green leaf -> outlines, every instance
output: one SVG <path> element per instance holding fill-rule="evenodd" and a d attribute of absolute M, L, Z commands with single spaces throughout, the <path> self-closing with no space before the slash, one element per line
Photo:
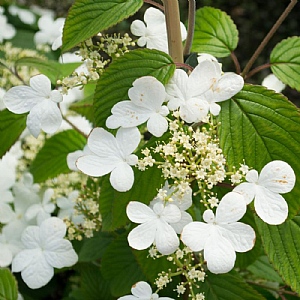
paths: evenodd
<path fill-rule="evenodd" d="M 31 165 L 30 171 L 34 177 L 35 182 L 40 182 L 44 181 L 49 178 L 52 178 L 62 173 L 67 173 L 71 170 L 68 168 L 66 158 L 68 154 L 77 150 L 81 150 L 86 143 L 86 139 L 84 137 L 74 130 L 68 130 L 59 133 L 53 136 L 46 141 L 42 149 L 38 153 Z"/>
<path fill-rule="evenodd" d="M 282 95 L 269 90 L 261 86 L 254 86 L 246 84 L 241 92 L 236 95 L 230 100 L 226 101 L 221 104 L 222 108 L 219 117 L 221 124 L 219 131 L 220 143 L 228 162 L 229 166 L 237 166 L 245 160 L 246 164 L 260 172 L 264 165 L 273 160 L 282 160 L 290 164 L 296 175 L 297 181 L 293 190 L 289 193 L 282 196 L 287 200 L 289 207 L 289 213 L 290 217 L 295 216 L 300 206 L 299 200 L 300 196 L 300 166 L 299 162 L 300 150 L 300 137 L 299 133 L 300 123 L 300 115 L 299 110 Z"/>
<path fill-rule="evenodd" d="M 282 279 L 274 269 L 272 265 L 271 265 L 267 256 L 261 256 L 252 264 L 247 267 L 248 270 L 257 277 L 260 278 L 270 281 L 281 283 L 283 283 Z"/>
<path fill-rule="evenodd" d="M 133 254 L 131 249 L 128 244 L 127 239 L 127 235 L 122 235 L 117 238 L 107 249 L 102 258 L 102 269 L 103 275 L 105 279 L 111 281 L 111 291 L 113 295 L 117 297 L 122 295 L 129 294 L 131 289 L 132 285 L 139 281 L 147 281 L 147 277 L 142 271 Z"/>
<path fill-rule="evenodd" d="M 100 79 L 96 89 L 94 101 L 95 111 L 95 121 L 97 126 L 101 127 L 105 126 L 105 122 L 107 118 L 111 113 L 111 108 L 120 101 L 128 99 L 128 90 L 132 85 L 133 81 L 142 76 L 152 76 L 156 78 L 164 84 L 166 84 L 175 71 L 175 65 L 170 57 L 166 54 L 157 50 L 143 49 L 138 49 L 127 53 L 113 62 L 103 74 Z"/>
<path fill-rule="evenodd" d="M 65 24 L 63 32 L 63 43 L 62 50 L 63 52 L 74 47 L 81 42 L 114 25 L 134 14 L 143 4 L 143 0 L 76 0 L 72 7 L 70 9 Z"/>
<path fill-rule="evenodd" d="M 275 47 L 272 51 L 270 57 L 271 68 L 273 73 L 283 82 L 291 87 L 296 89 L 296 90 L 300 91 L 300 50 L 299 52 L 300 44 L 300 37 L 294 36 L 296 37 L 291 37 L 282 41 L 278 44 Z"/>
<path fill-rule="evenodd" d="M 113 299 L 111 295 L 109 286 L 109 282 L 104 279 L 101 272 L 99 267 L 91 264 L 80 264 L 75 269 L 79 270 L 80 275 L 80 288 L 74 290 L 71 294 L 71 299 L 82 300 L 82 299 L 87 300 L 98 300 L 100 299 L 111 300 Z"/>
<path fill-rule="evenodd" d="M 112 241 L 113 240 L 113 236 L 109 233 L 103 232 L 97 232 L 99 233 L 95 233 L 93 237 L 85 240 L 84 241 L 79 253 L 78 254 L 79 258 L 79 262 L 88 262 L 96 260 L 102 257 L 103 254 L 108 246 Z"/>
<path fill-rule="evenodd" d="M 18 296 L 17 283 L 15 278 L 12 274 L 9 269 L 5 268 L 1 268 L 0 271 L 0 300 L 17 300 Z"/>
<path fill-rule="evenodd" d="M 52 84 L 56 85 L 57 80 L 67 76 L 71 74 L 74 70 L 82 64 L 83 63 L 71 63 L 61 64 L 58 62 L 49 60 L 45 60 L 40 58 L 32 57 L 25 57 L 16 61 L 15 64 L 17 67 L 20 66 L 27 66 L 35 68 L 39 70 L 40 72 L 48 77 L 52 83 Z"/>
<path fill-rule="evenodd" d="M 10 148 L 17 140 L 26 127 L 26 122 L 27 114 L 14 114 L 9 111 L 6 109 L 2 111 L 0 111 L 0 135 L 1 139 L 0 148 L 0 157 L 2 157 Z"/>
<path fill-rule="evenodd" d="M 293 290 L 300 294 L 300 270 L 299 266 L 300 254 L 300 217 L 296 216 L 295 219 L 287 221 L 281 225 L 277 226 L 271 226 L 256 218 L 256 222 L 261 235 L 265 250 L 271 262 L 287 284 L 289 284 Z"/>
<path fill-rule="evenodd" d="M 196 11 L 196 16 L 194 36 L 192 47 L 192 52 L 208 53 L 216 57 L 224 57 L 229 56 L 232 51 L 237 47 L 238 41 L 238 32 L 236 27 L 231 18 L 224 12 L 218 9 L 210 7 L 204 7 Z"/>
<path fill-rule="evenodd" d="M 232 272 L 225 274 L 218 275 L 210 273 L 208 273 L 203 284 L 201 284 L 200 291 L 205 293 L 205 299 L 214 300 L 262 300 L 266 299 L 258 293 L 250 286 L 236 273 L 232 271 Z"/>

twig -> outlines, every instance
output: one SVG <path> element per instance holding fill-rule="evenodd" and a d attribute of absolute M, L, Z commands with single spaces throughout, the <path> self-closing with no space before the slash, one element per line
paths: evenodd
<path fill-rule="evenodd" d="M 184 49 L 183 51 L 183 55 L 186 56 L 190 54 L 191 49 L 194 35 L 195 21 L 195 15 L 196 7 L 195 0 L 189 0 L 188 19 L 188 25 L 187 36 Z"/>
<path fill-rule="evenodd" d="M 241 72 L 241 68 L 238 60 L 234 52 L 232 51 L 230 55 L 231 55 L 231 59 L 233 60 L 235 67 L 237 75 L 238 74 L 242 73 Z"/>
<path fill-rule="evenodd" d="M 245 67 L 241 75 L 245 78 L 245 77 L 260 54 L 278 29 L 282 23 L 286 18 L 297 3 L 297 0 L 291 0 L 290 4 L 287 6 L 285 10 L 278 19 L 269 32 L 265 37 L 259 46 L 254 53 Z"/>
<path fill-rule="evenodd" d="M 251 77 L 255 74 L 262 70 L 270 67 L 272 65 L 269 63 L 265 63 L 267 64 L 264 64 L 253 69 L 245 76 L 245 79 L 247 79 Z"/>
<path fill-rule="evenodd" d="M 163 11 L 164 11 L 164 7 L 158 3 L 151 0 L 144 0 L 144 3 L 147 3 L 152 5 Z"/>
<path fill-rule="evenodd" d="M 83 137 L 88 138 L 88 135 L 87 135 L 82 131 L 75 125 L 62 114 L 63 120 L 64 120 L 76 131 L 83 136 Z"/>
<path fill-rule="evenodd" d="M 180 23 L 180 18 L 178 1 L 176 0 L 163 0 L 165 11 L 166 25 L 167 29 L 168 41 L 169 54 L 176 63 L 183 63 L 183 51 L 181 34 Z"/>

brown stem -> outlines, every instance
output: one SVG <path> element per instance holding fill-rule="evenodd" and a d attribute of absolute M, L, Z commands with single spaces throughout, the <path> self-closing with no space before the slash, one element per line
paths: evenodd
<path fill-rule="evenodd" d="M 76 131 L 83 136 L 83 137 L 88 138 L 88 135 L 87 135 L 83 132 L 75 125 L 63 115 L 62 114 L 63 119 Z"/>
<path fill-rule="evenodd" d="M 265 63 L 267 64 L 264 64 L 253 69 L 246 75 L 245 79 L 247 79 L 251 77 L 255 74 L 259 72 L 264 69 L 268 68 L 272 65 L 269 63 Z"/>
<path fill-rule="evenodd" d="M 238 60 L 234 52 L 231 52 L 231 58 L 233 61 L 235 66 L 236 72 L 238 74 L 242 73 L 241 72 L 241 68 Z"/>
<path fill-rule="evenodd" d="M 166 25 L 167 29 L 168 41 L 169 54 L 176 63 L 183 63 L 183 51 L 181 34 L 180 25 L 180 18 L 178 0 L 163 0 L 165 11 Z"/>
<path fill-rule="evenodd" d="M 184 68 L 190 71 L 193 71 L 194 68 L 191 66 L 187 64 L 183 63 L 175 63 L 176 67 L 179 68 Z"/>
<path fill-rule="evenodd" d="M 297 3 L 297 0 L 291 0 L 290 4 L 287 7 L 280 17 L 278 19 L 269 32 L 265 37 L 259 46 L 254 53 L 245 67 L 241 75 L 245 78 L 252 66 L 262 51 L 278 29 L 282 23 L 286 18 Z"/>
<path fill-rule="evenodd" d="M 190 54 L 191 49 L 194 35 L 195 21 L 195 15 L 196 7 L 195 0 L 189 0 L 188 19 L 188 25 L 187 36 L 184 49 L 183 51 L 183 55 L 186 56 Z"/>
<path fill-rule="evenodd" d="M 158 3 L 151 0 L 144 0 L 144 3 L 147 3 L 152 5 L 163 11 L 164 11 L 164 7 Z"/>

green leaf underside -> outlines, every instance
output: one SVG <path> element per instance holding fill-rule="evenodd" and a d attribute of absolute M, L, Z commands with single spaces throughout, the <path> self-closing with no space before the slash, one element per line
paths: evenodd
<path fill-rule="evenodd" d="M 68 130 L 59 133 L 53 136 L 46 141 L 42 149 L 38 153 L 31 165 L 30 171 L 34 177 L 35 182 L 40 182 L 44 181 L 49 178 L 53 178 L 58 175 L 62 173 L 67 173 L 71 170 L 68 168 L 66 158 L 68 154 L 77 150 L 82 150 L 86 143 L 86 139 L 84 137 L 74 130 Z"/>
<path fill-rule="evenodd" d="M 300 91 L 300 50 L 299 52 L 300 46 L 300 37 L 292 37 L 282 41 L 278 44 L 276 46 L 272 51 L 270 57 L 271 68 L 273 73 L 283 82 L 291 87 L 296 89 L 296 90 Z"/>
<path fill-rule="evenodd" d="M 143 0 L 77 0 L 70 9 L 66 20 L 63 32 L 63 43 L 62 50 L 63 52 L 74 47 L 85 40 L 97 34 L 102 31 L 107 29 L 134 14 L 143 4 Z"/>
<path fill-rule="evenodd" d="M 196 11 L 196 16 L 194 36 L 193 40 L 192 49 L 193 52 L 208 53 L 216 57 L 224 57 L 229 56 L 232 51 L 237 47 L 238 41 L 238 32 L 236 26 L 233 22 L 231 18 L 224 12 L 218 9 L 210 7 L 204 7 Z"/>
<path fill-rule="evenodd" d="M 290 164 L 296 175 L 296 184 L 292 192 L 283 195 L 289 206 L 289 216 L 292 217 L 296 215 L 300 205 L 299 201 L 300 195 L 300 166 L 299 162 L 300 148 L 300 137 L 299 133 L 300 123 L 300 115 L 298 109 L 283 96 L 267 89 L 261 86 L 254 86 L 246 84 L 241 92 L 234 96 L 231 100 L 223 102 L 219 120 L 222 124 L 219 129 L 220 143 L 228 162 L 229 166 L 234 166 L 238 167 L 245 160 L 246 164 L 260 172 L 263 166 L 267 163 L 273 160 L 282 160 Z"/>
<path fill-rule="evenodd" d="M 232 271 L 232 272 L 225 274 L 215 275 L 217 274 L 208 273 L 203 284 L 201 284 L 200 292 L 204 292 L 205 299 L 214 300 L 264 300 L 265 298 L 258 293 L 250 286 L 246 283 L 243 280 L 238 274 Z"/>
<path fill-rule="evenodd" d="M 293 290 L 300 294 L 300 267 L 299 269 L 300 253 L 300 217 L 295 217 L 295 219 L 287 221 L 281 225 L 275 226 L 268 225 L 257 218 L 256 220 L 259 231 L 261 235 L 265 250 L 271 262 L 287 284 L 289 284 Z"/>
<path fill-rule="evenodd" d="M 83 63 L 72 63 L 60 64 L 59 62 L 47 60 L 42 59 L 34 57 L 25 57 L 16 61 L 16 66 L 27 66 L 35 68 L 39 70 L 39 72 L 40 72 L 48 77 L 52 83 L 52 84 L 56 85 L 57 80 L 67 76 L 71 74 L 74 70 L 82 64 Z"/>
<path fill-rule="evenodd" d="M 0 111 L 0 141 L 1 139 L 0 146 L 0 157 L 2 157 L 10 148 L 17 140 L 26 127 L 26 122 L 27 114 L 16 114 L 12 113 L 6 109 L 2 111 Z"/>
<path fill-rule="evenodd" d="M 96 125 L 100 127 L 105 126 L 105 122 L 107 118 L 111 113 L 111 108 L 118 102 L 124 100 L 128 100 L 128 91 L 134 81 L 135 80 L 143 76 L 152 76 L 156 78 L 164 84 L 166 84 L 173 74 L 175 70 L 175 65 L 170 57 L 166 54 L 157 50 L 139 49 L 127 53 L 113 62 L 101 77 L 97 86 L 95 94 L 94 103 L 95 109 L 94 113 Z"/>
<path fill-rule="evenodd" d="M 17 284 L 16 280 L 12 274 L 9 269 L 5 268 L 1 268 L 0 271 L 0 300 L 17 300 L 18 297 Z"/>

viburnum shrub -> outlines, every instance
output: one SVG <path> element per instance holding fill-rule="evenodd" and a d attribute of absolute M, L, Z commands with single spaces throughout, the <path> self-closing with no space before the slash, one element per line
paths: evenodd
<path fill-rule="evenodd" d="M 281 92 L 287 86 L 300 92 L 300 37 L 294 36 L 279 42 L 271 52 L 269 63 L 253 68 L 255 61 L 297 2 L 292 0 L 245 66 L 241 66 L 235 52 L 239 41 L 237 28 L 228 14 L 213 7 L 195 8 L 195 0 L 188 0 L 188 19 L 181 23 L 178 0 L 164 0 L 160 3 L 149 0 L 76 0 L 65 18 L 56 18 L 53 12 L 36 7 L 28 9 L 9 4 L 0 10 L 0 41 L 4 41 L 0 47 L 0 131 L 0 229 L 0 294 L 3 299 L 118 299 L 122 300 L 185 299 L 199 300 L 296 299 L 300 289 L 299 251 L 300 247 L 300 163 L 300 112 Z M 14 44 L 20 24 L 30 29 L 34 50 L 22 49 Z M 261 85 L 253 83 L 252 76 L 269 67 L 270 72 Z M 222 63 L 227 56 L 231 58 L 235 72 L 228 72 Z M 118 23 L 130 17 L 134 19 L 126 33 Z M 139 9 L 143 10 L 143 20 L 134 17 Z"/>

